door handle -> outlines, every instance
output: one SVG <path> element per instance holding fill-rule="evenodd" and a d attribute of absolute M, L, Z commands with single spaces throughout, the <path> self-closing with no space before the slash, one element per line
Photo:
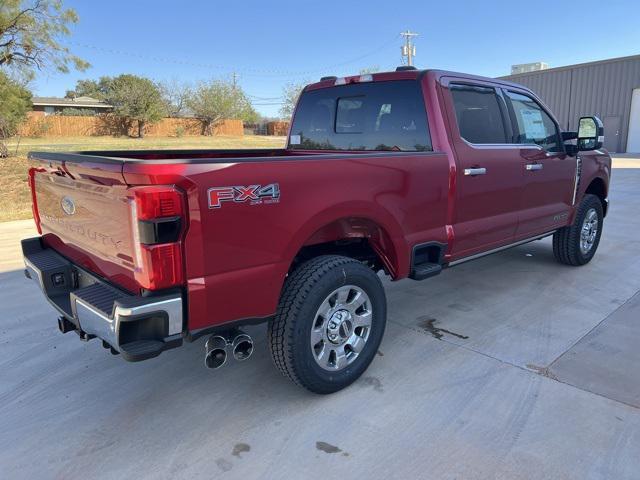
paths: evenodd
<path fill-rule="evenodd" d="M 529 171 L 533 171 L 542 170 L 543 168 L 543 164 L 533 163 L 535 164 L 526 164 L 526 170 Z"/>
<path fill-rule="evenodd" d="M 480 167 L 476 168 L 470 168 L 464 169 L 464 175 L 467 176 L 472 176 L 483 175 L 487 173 L 487 169 L 483 167 Z"/>

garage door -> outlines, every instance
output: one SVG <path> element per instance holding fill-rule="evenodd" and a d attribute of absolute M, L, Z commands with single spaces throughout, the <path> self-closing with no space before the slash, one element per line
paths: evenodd
<path fill-rule="evenodd" d="M 633 91 L 629 124 L 629 131 L 626 151 L 629 153 L 640 153 L 640 88 L 635 88 Z"/>

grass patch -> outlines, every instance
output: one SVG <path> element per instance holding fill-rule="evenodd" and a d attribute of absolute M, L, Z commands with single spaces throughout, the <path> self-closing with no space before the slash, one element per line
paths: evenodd
<path fill-rule="evenodd" d="M 248 148 L 275 148 L 284 147 L 286 137 L 262 136 L 245 135 L 240 137 L 234 136 L 221 136 L 208 137 L 204 136 L 192 137 L 146 137 L 141 139 L 125 137 L 106 137 L 102 136 L 88 137 L 61 137 L 12 139 L 6 143 L 11 154 L 24 156 L 31 151 L 46 151 L 51 152 L 64 151 L 117 150 L 157 149 L 225 149 Z"/>
<path fill-rule="evenodd" d="M 15 156 L 0 160 L 1 171 L 0 180 L 0 222 L 32 218 L 31 198 L 27 180 L 27 173 L 30 166 L 26 156 L 29 151 L 47 151 L 118 150 L 157 149 L 226 149 L 249 148 L 283 148 L 285 141 L 285 137 L 253 136 L 240 137 L 221 136 L 207 137 L 162 137 L 158 138 L 152 137 L 141 139 L 132 138 L 90 137 L 36 138 L 13 139 L 7 142 L 10 153 Z"/>

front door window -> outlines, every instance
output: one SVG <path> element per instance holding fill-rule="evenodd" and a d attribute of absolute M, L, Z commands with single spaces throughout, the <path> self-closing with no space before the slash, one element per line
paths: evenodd
<path fill-rule="evenodd" d="M 561 147 L 556 125 L 549 115 L 530 97 L 517 93 L 508 91 L 507 93 L 514 111 L 517 129 L 515 133 L 514 143 L 521 144 L 528 144 L 537 145 L 549 152 L 557 152 L 561 151 Z"/>

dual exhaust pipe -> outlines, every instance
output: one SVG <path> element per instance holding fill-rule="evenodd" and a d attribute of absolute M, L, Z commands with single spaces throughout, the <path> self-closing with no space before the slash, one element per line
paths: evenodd
<path fill-rule="evenodd" d="M 216 369 L 221 367 L 225 364 L 230 352 L 235 360 L 240 361 L 248 359 L 253 353 L 254 347 L 252 338 L 247 334 L 240 330 L 232 330 L 222 334 L 215 334 L 210 336 L 207 340 L 205 346 L 205 365 L 207 368 Z"/>

